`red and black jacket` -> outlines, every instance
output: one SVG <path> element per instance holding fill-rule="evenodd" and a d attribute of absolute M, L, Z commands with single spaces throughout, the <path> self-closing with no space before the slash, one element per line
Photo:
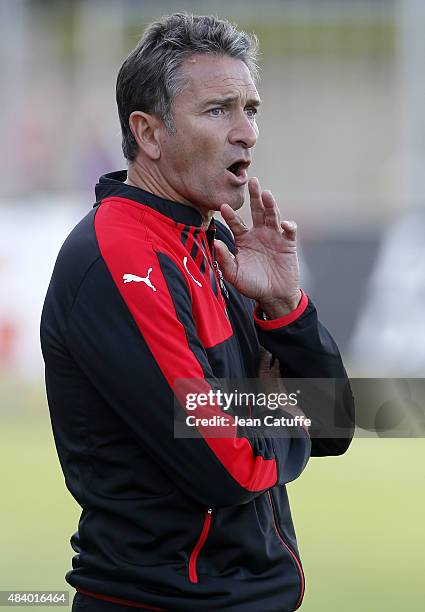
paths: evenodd
<path fill-rule="evenodd" d="M 310 440 L 306 433 L 288 437 L 174 438 L 174 383 L 179 378 L 214 381 L 219 378 L 251 378 L 257 375 L 260 343 L 277 358 L 288 377 L 346 378 L 335 342 L 318 321 L 315 308 L 305 295 L 294 314 L 268 322 L 258 317 L 253 303 L 220 278 L 214 259 L 213 238 L 218 237 L 234 250 L 231 233 L 219 222 L 204 232 L 201 215 L 193 208 L 163 199 L 124 183 L 126 172 L 103 176 L 96 188 L 97 202 L 93 210 L 72 231 L 59 253 L 44 305 L 41 326 L 42 349 L 46 366 L 46 384 L 55 442 L 68 489 L 83 509 L 77 531 L 70 540 L 76 554 L 66 580 L 79 591 L 150 610 L 259 612 L 295 610 L 302 602 L 304 582 L 285 486 L 302 472 L 311 454 L 342 454 L 351 439 Z M 340 408 L 352 418 L 352 397 L 348 392 Z"/>

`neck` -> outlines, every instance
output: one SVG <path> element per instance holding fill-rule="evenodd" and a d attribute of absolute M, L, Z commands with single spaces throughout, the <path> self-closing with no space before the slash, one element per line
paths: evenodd
<path fill-rule="evenodd" d="M 143 189 L 153 194 L 163 198 L 169 200 L 194 208 L 199 211 L 202 216 L 203 220 L 202 226 L 206 230 L 210 224 L 214 211 L 210 210 L 206 210 L 199 206 L 186 200 L 170 186 L 164 184 L 156 173 L 147 171 L 145 167 L 137 159 L 129 164 L 127 174 L 126 184 Z"/>

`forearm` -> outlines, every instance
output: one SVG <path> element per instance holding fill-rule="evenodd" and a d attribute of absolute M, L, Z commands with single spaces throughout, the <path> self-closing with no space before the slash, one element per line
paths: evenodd
<path fill-rule="evenodd" d="M 255 314 L 259 342 L 279 360 L 281 376 L 286 379 L 330 379 L 329 390 L 325 390 L 326 384 L 322 384 L 320 388 L 306 382 L 306 387 L 315 389 L 314 393 L 310 393 L 310 399 L 300 403 L 307 416 L 312 419 L 312 455 L 334 455 L 343 453 L 348 447 L 353 435 L 354 413 L 354 403 L 346 372 L 337 346 L 327 330 L 318 320 L 316 309 L 303 293 L 303 310 L 300 304 L 294 312 L 279 319 L 263 321 L 258 307 Z"/>

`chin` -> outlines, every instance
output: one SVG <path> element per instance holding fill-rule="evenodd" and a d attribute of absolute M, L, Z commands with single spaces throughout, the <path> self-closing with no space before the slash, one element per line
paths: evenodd
<path fill-rule="evenodd" d="M 225 189 L 220 195 L 220 203 L 218 206 L 218 210 L 222 203 L 226 203 L 235 211 L 239 209 L 243 206 L 245 198 L 245 184 L 241 187 L 230 189 Z"/>
<path fill-rule="evenodd" d="M 243 203 L 239 204 L 240 203 L 234 203 L 234 204 L 227 202 L 232 209 L 232 210 L 236 212 L 242 208 Z"/>
<path fill-rule="evenodd" d="M 235 195 L 234 194 L 232 198 L 227 198 L 226 202 L 232 209 L 236 211 L 242 207 L 244 203 L 244 191 L 243 191 L 239 194 Z"/>
<path fill-rule="evenodd" d="M 207 196 L 202 199 L 198 196 L 197 200 L 205 210 L 215 211 L 219 211 L 222 204 L 226 203 L 235 211 L 241 208 L 244 204 L 245 186 L 243 188 L 229 191 L 228 189 L 224 190 L 215 190 L 213 196 L 211 190 Z"/>

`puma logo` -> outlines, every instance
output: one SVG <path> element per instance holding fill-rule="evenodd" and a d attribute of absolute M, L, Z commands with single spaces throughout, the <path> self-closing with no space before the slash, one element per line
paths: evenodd
<path fill-rule="evenodd" d="M 187 264 L 187 257 L 184 257 L 183 262 L 183 264 L 187 272 L 195 283 L 200 287 L 202 287 L 202 284 L 196 279 L 193 276 L 188 269 Z"/>
<path fill-rule="evenodd" d="M 124 274 L 123 277 L 124 284 L 132 282 L 143 282 L 148 286 L 154 291 L 156 292 L 157 290 L 152 283 L 149 278 L 150 274 L 151 273 L 153 268 L 149 268 L 146 277 L 141 277 L 136 275 L 130 274 Z"/>

